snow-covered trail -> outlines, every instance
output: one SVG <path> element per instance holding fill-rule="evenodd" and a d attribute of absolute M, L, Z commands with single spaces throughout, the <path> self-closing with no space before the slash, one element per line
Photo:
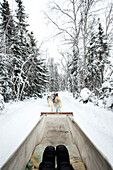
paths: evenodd
<path fill-rule="evenodd" d="M 49 109 L 47 102 L 46 97 L 45 95 L 43 99 L 35 99 L 37 100 L 32 99 L 21 102 L 15 102 L 7 104 L 6 107 L 5 111 L 0 114 L 0 168 L 3 164 L 15 150 L 26 137 L 34 126 L 35 126 L 37 122 L 40 118 L 40 112 L 49 111 L 50 111 L 50 107 Z M 111 163 L 113 166 L 113 112 L 97 107 L 90 103 L 86 104 L 83 104 L 73 98 L 71 93 L 65 92 L 61 92 L 60 91 L 59 96 L 62 102 L 62 107 L 61 111 L 65 111 L 66 112 L 70 111 L 74 113 L 74 119 L 93 142 L 99 149 L 102 153 L 104 153 L 107 158 Z"/>

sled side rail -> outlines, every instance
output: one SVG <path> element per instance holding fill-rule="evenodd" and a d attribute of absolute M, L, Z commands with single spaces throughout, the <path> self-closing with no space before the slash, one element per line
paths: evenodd
<path fill-rule="evenodd" d="M 39 116 L 51 114 L 49 115 L 54 114 L 56 114 L 54 115 L 59 114 L 68 115 L 72 115 L 73 117 L 73 112 L 41 112 L 41 115 Z"/>

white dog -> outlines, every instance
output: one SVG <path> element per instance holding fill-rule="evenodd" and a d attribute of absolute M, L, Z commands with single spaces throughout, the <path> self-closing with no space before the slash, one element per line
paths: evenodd
<path fill-rule="evenodd" d="M 51 109 L 51 112 L 55 111 L 54 110 L 54 105 L 52 96 L 47 96 L 47 100 L 48 104 Z"/>

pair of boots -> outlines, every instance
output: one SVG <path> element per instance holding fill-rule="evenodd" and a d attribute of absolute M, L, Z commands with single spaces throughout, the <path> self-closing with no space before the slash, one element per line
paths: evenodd
<path fill-rule="evenodd" d="M 69 154 L 67 148 L 63 145 L 58 145 L 56 148 L 56 152 L 55 149 L 53 146 L 47 146 L 44 151 L 43 156 L 42 162 L 41 162 L 39 166 L 39 170 L 55 170 L 55 155 L 57 158 L 57 170 L 74 170 L 71 164 L 70 165 Z"/>

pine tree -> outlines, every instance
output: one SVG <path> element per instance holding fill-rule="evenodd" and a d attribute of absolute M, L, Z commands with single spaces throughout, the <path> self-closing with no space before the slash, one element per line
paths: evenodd
<path fill-rule="evenodd" d="M 15 0 L 17 3 L 18 9 L 16 10 L 16 14 L 17 20 L 18 18 L 17 25 L 18 33 L 20 37 L 21 42 L 24 46 L 23 42 L 24 44 L 24 39 L 26 35 L 27 29 L 27 28 L 29 25 L 28 23 L 27 25 L 26 19 L 28 18 L 25 12 L 25 9 L 21 0 Z"/>
<path fill-rule="evenodd" d="M 16 31 L 15 44 L 14 49 L 15 55 L 17 55 L 20 60 L 25 61 L 26 59 L 26 55 L 28 48 L 27 50 L 27 45 L 26 40 L 27 42 L 27 36 L 28 32 L 27 27 L 29 26 L 26 21 L 27 20 L 27 16 L 25 12 L 25 10 L 23 4 L 21 0 L 16 0 L 18 8 L 16 11 L 16 15 L 17 19 L 16 24 Z"/>
<path fill-rule="evenodd" d="M 33 34 L 32 32 L 30 33 L 29 33 L 26 39 L 26 59 L 22 64 L 21 66 L 21 70 L 20 71 L 16 70 L 17 74 L 16 79 L 17 83 L 14 85 L 18 84 L 16 91 L 17 93 L 17 97 L 22 100 L 26 97 L 31 97 L 35 96 L 42 97 L 42 94 L 45 90 L 46 85 L 47 81 L 47 75 L 46 77 L 47 71 L 46 67 L 44 63 L 44 62 L 39 55 L 39 49 L 37 48 L 37 44 Z"/>
<path fill-rule="evenodd" d="M 45 65 L 43 60 L 42 59 L 38 59 L 37 57 L 35 58 L 34 59 L 33 64 L 31 68 L 28 73 L 28 83 L 26 83 L 26 86 L 24 90 L 24 95 L 22 96 L 37 97 L 42 97 L 44 92 L 46 91 L 47 75 L 47 70 L 46 65 Z"/>
<path fill-rule="evenodd" d="M 4 0 L 4 1 L 5 2 L 1 3 L 0 11 L 1 15 L 0 34 L 0 73 L 1 77 L 0 82 L 0 93 L 5 95 L 4 96 L 7 100 L 11 99 L 15 99 L 22 100 L 26 97 L 28 97 L 37 96 L 42 97 L 43 92 L 46 90 L 47 76 L 47 69 L 44 61 L 39 54 L 39 48 L 37 48 L 37 43 L 32 32 L 30 34 L 27 29 L 28 24 L 26 22 L 26 16 L 25 12 L 24 7 L 21 0 L 16 0 L 18 8 L 16 11 L 17 17 L 16 21 L 14 21 L 10 11 L 8 1 Z"/>
<path fill-rule="evenodd" d="M 87 72 L 86 85 L 90 90 L 94 90 L 97 95 L 98 93 L 98 92 L 101 87 L 104 80 L 104 71 L 107 64 L 109 63 L 107 58 L 108 58 L 109 53 L 106 39 L 105 38 L 104 32 L 102 28 L 101 23 L 99 23 L 99 26 L 97 30 L 97 34 L 96 32 L 92 32 L 91 35 L 90 43 L 88 48 L 87 49 Z"/>
<path fill-rule="evenodd" d="M 1 41 L 0 48 L 2 51 L 3 52 L 6 54 L 10 53 L 9 52 L 9 49 L 12 43 L 12 38 L 14 29 L 14 25 L 13 18 L 11 14 L 10 9 L 8 2 L 9 1 L 4 0 L 2 4 L 1 2 L 1 9 L 0 7 L 1 13 L 1 20 L 0 29 L 0 33 Z"/>
<path fill-rule="evenodd" d="M 98 52 L 97 53 L 99 54 L 97 54 L 99 62 L 99 67 L 101 75 L 101 85 L 103 83 L 104 79 L 104 75 L 105 65 L 108 64 L 108 57 L 109 53 L 108 48 L 107 41 L 103 30 L 102 27 L 101 23 L 99 23 L 98 31 L 97 35 L 98 39 L 97 40 L 97 44 Z"/>
<path fill-rule="evenodd" d="M 23 74 L 24 79 L 24 83 L 26 83 L 25 90 L 24 88 L 25 94 L 25 96 L 35 96 L 42 97 L 42 93 L 46 91 L 47 75 L 47 71 L 48 73 L 44 59 L 41 59 L 39 52 L 39 49 L 37 48 L 37 44 L 33 34 L 33 32 L 32 31 L 29 35 L 28 33 L 29 39 L 28 43 L 27 41 L 27 46 L 28 46 L 30 50 L 29 51 L 29 56 L 31 57 L 29 57 L 27 62 L 24 67 L 23 71 L 24 75 Z"/>
<path fill-rule="evenodd" d="M 13 17 L 11 13 L 10 8 L 8 2 L 9 1 L 4 0 L 3 3 L 0 4 L 0 13 L 1 15 L 0 20 L 1 18 L 0 27 L 0 51 L 1 55 L 0 70 L 0 74 L 2 78 L 0 83 L 1 83 L 0 85 L 2 89 L 2 91 L 1 93 L 3 94 L 5 101 L 10 99 L 12 97 L 11 95 L 12 89 L 11 72 L 12 66 L 11 68 L 12 54 L 12 47 L 14 39 L 15 29 L 15 27 Z"/>
<path fill-rule="evenodd" d="M 53 92 L 55 90 L 54 87 L 54 59 L 53 58 L 49 58 L 47 63 L 48 71 L 49 71 L 48 76 L 49 74 L 48 78 L 48 82 L 49 82 L 47 87 L 48 91 Z"/>
<path fill-rule="evenodd" d="M 26 54 L 28 54 L 27 39 L 27 32 L 28 32 L 27 28 L 28 24 L 26 22 L 26 18 L 27 18 L 24 7 L 21 0 L 16 0 L 17 4 L 16 17 L 17 18 L 16 23 L 15 35 L 13 44 L 12 48 L 13 52 L 12 67 L 13 68 L 12 73 L 13 91 L 14 97 L 18 99 L 19 99 L 22 93 L 24 84 L 24 79 L 23 75 L 25 75 L 24 71 L 23 69 L 25 64 L 28 59 L 29 55 Z"/>
<path fill-rule="evenodd" d="M 68 87 L 69 91 L 73 93 L 73 97 L 79 90 L 79 86 L 78 79 L 79 79 L 78 72 L 79 68 L 78 63 L 78 53 L 73 46 L 73 55 L 70 54 L 71 58 L 71 60 L 69 57 L 69 61 L 68 65 L 70 74 L 69 73 L 68 82 Z"/>
<path fill-rule="evenodd" d="M 91 38 L 90 43 L 88 48 L 87 57 L 87 70 L 86 83 L 86 87 L 90 89 L 91 90 L 95 90 L 93 89 L 99 88 L 100 80 L 100 74 L 98 62 L 97 53 L 97 46 L 96 37 L 93 32 L 92 34 L 91 32 Z"/>
<path fill-rule="evenodd" d="M 60 86 L 59 82 L 60 84 L 59 79 L 58 67 L 58 63 L 55 63 L 54 68 L 54 77 L 55 75 L 54 80 L 55 87 L 53 88 L 55 88 L 54 91 L 57 92 L 59 91 L 59 84 Z"/>

